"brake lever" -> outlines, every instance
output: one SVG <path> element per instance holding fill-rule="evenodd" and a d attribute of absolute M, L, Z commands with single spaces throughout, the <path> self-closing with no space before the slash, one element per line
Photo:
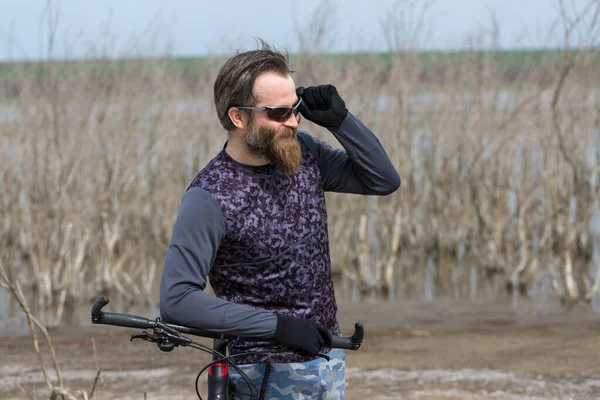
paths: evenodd
<path fill-rule="evenodd" d="M 173 350 L 177 346 L 184 343 L 178 343 L 171 340 L 167 337 L 162 336 L 155 335 L 157 334 L 152 335 L 145 331 L 143 332 L 135 333 L 131 335 L 130 341 L 133 341 L 135 339 L 142 339 L 149 342 L 156 343 L 160 350 L 165 352 L 169 352 Z"/>
<path fill-rule="evenodd" d="M 133 341 L 135 339 L 142 339 L 149 342 L 155 343 L 159 341 L 160 340 L 158 336 L 149 334 L 148 332 L 145 331 L 132 334 L 129 341 Z"/>

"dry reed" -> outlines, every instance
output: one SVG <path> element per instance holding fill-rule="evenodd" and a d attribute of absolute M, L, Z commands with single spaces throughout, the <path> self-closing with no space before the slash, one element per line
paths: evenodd
<path fill-rule="evenodd" d="M 551 277 L 555 291 L 566 304 L 590 301 L 599 284 L 598 251 L 600 216 L 598 173 L 600 168 L 600 69 L 593 61 L 596 50 L 574 53 L 565 45 L 564 62 L 553 66 L 513 67 L 497 65 L 485 51 L 478 63 L 420 66 L 416 49 L 394 48 L 400 42 L 390 37 L 389 62 L 372 62 L 364 55 L 361 62 L 337 66 L 315 63 L 308 52 L 292 57 L 298 86 L 329 82 L 337 86 L 350 109 L 378 135 L 402 177 L 402 188 L 393 195 L 381 198 L 328 194 L 331 246 L 334 269 L 357 284 L 363 292 L 380 291 L 408 296 L 420 293 L 427 259 L 433 262 L 438 293 L 452 294 L 458 282 L 469 282 L 471 265 L 475 265 L 481 278 L 500 277 L 496 284 L 524 291 L 545 276 Z M 35 293 L 46 324 L 58 324 L 69 306 L 109 291 L 117 291 L 132 302 L 158 302 L 156 286 L 182 193 L 195 174 L 222 148 L 226 137 L 213 111 L 212 86 L 219 63 L 197 73 L 179 74 L 171 70 L 167 59 L 103 62 L 101 68 L 88 68 L 82 61 L 79 73 L 61 74 L 56 64 L 46 64 L 46 74 L 36 79 L 21 79 L 0 93 L 0 104 L 13 109 L 13 118 L 0 123 L 0 212 L 0 248 L 10 256 L 12 279 Z M 305 121 L 302 127 L 336 145 L 330 133 Z"/>

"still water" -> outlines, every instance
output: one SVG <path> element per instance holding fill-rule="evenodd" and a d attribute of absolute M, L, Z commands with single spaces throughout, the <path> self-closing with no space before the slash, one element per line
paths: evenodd
<path fill-rule="evenodd" d="M 452 278 L 445 285 L 440 285 L 440 277 L 436 276 L 440 270 L 449 270 L 439 268 L 432 257 L 426 257 L 424 266 L 419 269 L 421 275 L 412 280 L 417 283 L 411 286 L 397 278 L 394 284 L 396 288 L 393 296 L 374 293 L 360 293 L 358 288 L 339 274 L 334 279 L 337 300 L 340 307 L 347 307 L 355 304 L 370 305 L 374 306 L 395 303 L 400 306 L 404 303 L 419 303 L 442 304 L 447 301 L 458 302 L 466 305 L 484 302 L 499 302 L 505 305 L 507 312 L 519 312 L 524 309 L 542 314 L 549 312 L 556 312 L 558 300 L 552 288 L 552 276 L 548 273 L 540 275 L 528 288 L 526 294 L 510 293 L 504 289 L 504 277 L 483 277 L 479 269 L 474 265 L 454 263 L 450 268 Z M 0 335 L 22 334 L 29 332 L 26 319 L 18 304 L 12 299 L 8 290 L 0 288 Z M 132 304 L 117 292 L 104 294 L 109 297 L 110 303 L 106 306 L 106 310 L 134 314 L 154 318 L 159 316 L 158 298 L 151 304 Z M 90 309 L 96 297 L 90 298 L 66 309 L 59 325 L 76 327 L 90 324 Z M 43 315 L 40 309 L 36 309 L 35 297 L 28 294 L 28 302 L 35 316 Z M 600 300 L 596 294 L 588 311 L 592 314 L 599 311 Z M 596 252 L 594 262 L 598 263 L 598 253 Z M 158 279 L 154 291 L 158 294 Z"/>

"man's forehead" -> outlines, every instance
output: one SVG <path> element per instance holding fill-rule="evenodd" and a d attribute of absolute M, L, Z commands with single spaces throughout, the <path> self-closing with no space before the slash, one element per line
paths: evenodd
<path fill-rule="evenodd" d="M 269 72 L 260 75 L 255 82 L 253 90 L 254 95 L 260 103 L 275 105 L 293 104 L 297 98 L 295 90 L 295 84 L 290 75 L 284 76 L 278 74 Z"/>

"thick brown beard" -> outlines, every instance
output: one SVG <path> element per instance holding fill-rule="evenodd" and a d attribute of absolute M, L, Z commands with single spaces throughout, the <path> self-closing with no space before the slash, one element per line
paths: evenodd
<path fill-rule="evenodd" d="M 278 169 L 287 174 L 293 174 L 298 170 L 302 160 L 301 148 L 297 136 L 297 129 L 293 128 L 283 127 L 279 130 L 264 126 L 260 127 L 251 122 L 247 131 L 243 138 L 245 144 L 253 155 L 260 157 L 264 157 L 277 166 Z M 291 140 L 281 141 L 281 138 L 291 137 Z"/>

